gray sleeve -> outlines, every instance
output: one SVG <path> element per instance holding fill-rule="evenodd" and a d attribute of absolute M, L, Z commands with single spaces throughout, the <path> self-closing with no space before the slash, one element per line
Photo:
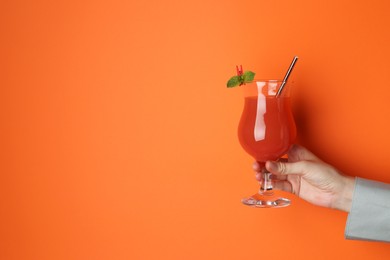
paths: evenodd
<path fill-rule="evenodd" d="M 366 240 L 390 242 L 390 184 L 380 183 L 382 182 L 372 181 L 360 178 L 356 178 L 355 190 L 354 191 L 351 209 L 346 223 L 345 236 L 347 239 Z"/>

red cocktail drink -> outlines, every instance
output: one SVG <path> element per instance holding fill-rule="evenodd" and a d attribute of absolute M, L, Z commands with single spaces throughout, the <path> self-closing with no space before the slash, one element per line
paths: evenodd
<path fill-rule="evenodd" d="M 246 97 L 244 108 L 239 125 L 238 132 L 239 141 L 244 150 L 260 163 L 264 163 L 269 160 L 276 160 L 281 156 L 285 154 L 291 145 L 295 138 L 295 126 L 291 111 L 291 104 L 290 97 L 282 97 L 268 96 L 261 100 L 256 97 Z M 258 104 L 262 106 L 259 109 Z"/>

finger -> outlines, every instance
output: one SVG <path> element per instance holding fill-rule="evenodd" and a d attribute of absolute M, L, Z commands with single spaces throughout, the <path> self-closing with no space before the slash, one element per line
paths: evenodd
<path fill-rule="evenodd" d="M 269 177 L 271 180 L 276 181 L 286 181 L 288 179 L 288 175 L 284 175 L 270 174 Z"/>
<path fill-rule="evenodd" d="M 272 180 L 277 181 L 286 181 L 288 176 L 286 175 L 278 175 L 272 174 L 268 177 Z M 260 182 L 261 181 L 262 181 L 264 173 L 258 172 L 255 175 L 255 179 Z"/>
<path fill-rule="evenodd" d="M 252 166 L 253 170 L 256 172 L 262 172 L 260 171 L 264 170 L 265 165 L 266 164 L 255 161 Z"/>
<path fill-rule="evenodd" d="M 293 189 L 291 183 L 290 183 L 287 181 L 275 181 L 273 184 L 273 189 L 278 190 L 280 190 L 288 192 L 293 193 Z"/>
<path fill-rule="evenodd" d="M 307 149 L 301 146 L 294 144 L 290 149 L 288 152 L 289 161 L 295 162 L 298 161 L 304 160 L 317 161 L 321 161 L 319 158 Z"/>
<path fill-rule="evenodd" d="M 307 161 L 301 161 L 289 163 L 283 162 L 276 162 L 268 161 L 266 164 L 266 169 L 270 172 L 277 175 L 288 175 L 290 174 L 303 175 L 307 172 L 310 172 L 310 170 L 313 166 L 314 163 Z"/>
<path fill-rule="evenodd" d="M 261 167 L 259 163 L 256 161 L 255 161 L 252 166 L 253 170 L 256 172 L 260 172 L 261 171 Z"/>

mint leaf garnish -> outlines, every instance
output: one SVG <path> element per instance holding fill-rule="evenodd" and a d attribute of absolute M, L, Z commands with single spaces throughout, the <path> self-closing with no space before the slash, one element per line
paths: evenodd
<path fill-rule="evenodd" d="M 245 71 L 243 74 L 243 79 L 244 83 L 250 82 L 254 80 L 255 74 L 254 72 L 250 71 Z"/>
<path fill-rule="evenodd" d="M 240 86 L 240 76 L 234 76 L 232 77 L 231 77 L 227 83 L 227 87 L 229 88 L 238 86 L 239 84 Z"/>
<path fill-rule="evenodd" d="M 243 85 L 246 83 L 252 82 L 254 80 L 255 74 L 255 73 L 251 71 L 247 71 L 243 72 L 237 67 L 237 69 L 238 75 L 230 78 L 227 83 L 227 87 L 230 88 Z"/>

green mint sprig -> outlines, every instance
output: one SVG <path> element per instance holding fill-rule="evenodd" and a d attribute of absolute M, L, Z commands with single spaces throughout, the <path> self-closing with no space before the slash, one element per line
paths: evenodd
<path fill-rule="evenodd" d="M 242 67 L 242 65 L 239 69 L 237 65 L 236 67 L 237 69 L 237 75 L 230 78 L 227 83 L 227 87 L 230 88 L 243 85 L 246 83 L 248 83 L 254 80 L 255 74 L 255 73 L 251 71 L 247 71 L 243 72 Z"/>

